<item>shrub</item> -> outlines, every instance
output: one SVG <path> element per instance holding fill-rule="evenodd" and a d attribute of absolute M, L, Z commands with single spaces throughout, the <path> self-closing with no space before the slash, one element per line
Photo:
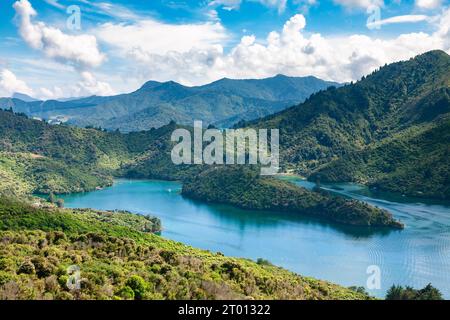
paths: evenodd
<path fill-rule="evenodd" d="M 42 278 L 50 276 L 53 272 L 54 268 L 45 258 L 41 257 L 36 257 L 31 260 L 31 261 L 34 266 L 36 273 L 40 279 L 41 278 Z"/>
<path fill-rule="evenodd" d="M 58 199 L 56 203 L 58 208 L 64 208 L 64 200 L 62 199 Z"/>
<path fill-rule="evenodd" d="M 258 258 L 257 260 L 257 264 L 261 265 L 272 266 L 273 264 L 268 260 L 262 258 Z"/>
<path fill-rule="evenodd" d="M 6 257 L 2 257 L 1 259 L 0 257 L 0 270 L 10 270 L 15 269 L 14 265 L 15 265 L 14 261 L 10 258 Z"/>
<path fill-rule="evenodd" d="M 35 272 L 35 268 L 34 264 L 30 261 L 26 260 L 28 261 L 24 261 L 20 266 L 17 272 L 19 274 L 34 274 Z"/>
<path fill-rule="evenodd" d="M 135 296 L 135 292 L 134 291 L 131 287 L 127 286 L 123 286 L 116 294 L 116 295 L 124 299 L 129 300 L 134 300 Z"/>
<path fill-rule="evenodd" d="M 130 287 L 133 290 L 135 299 L 140 300 L 142 299 L 144 295 L 147 288 L 147 284 L 144 279 L 137 275 L 132 275 L 126 282 L 126 286 Z"/>

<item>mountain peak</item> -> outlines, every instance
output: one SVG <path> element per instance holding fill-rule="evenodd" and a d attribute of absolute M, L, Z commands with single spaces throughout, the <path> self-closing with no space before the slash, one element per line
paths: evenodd
<path fill-rule="evenodd" d="M 438 50 L 432 50 L 424 53 L 414 58 L 429 57 L 436 57 L 443 58 L 447 59 L 450 58 L 449 53 L 448 55 L 445 51 L 437 49 Z"/>
<path fill-rule="evenodd" d="M 15 92 L 12 96 L 12 98 L 21 100 L 27 102 L 31 102 L 38 101 L 37 99 L 33 98 L 28 95 L 23 93 Z"/>
<path fill-rule="evenodd" d="M 161 85 L 162 83 L 157 81 L 151 80 L 146 82 L 142 85 L 141 89 L 154 89 L 156 87 Z"/>

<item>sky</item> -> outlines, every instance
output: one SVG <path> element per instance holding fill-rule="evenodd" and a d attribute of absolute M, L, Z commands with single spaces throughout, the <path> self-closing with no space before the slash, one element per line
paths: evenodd
<path fill-rule="evenodd" d="M 96 95 L 111 95 L 134 91 L 147 81 L 176 81 L 188 86 L 202 85 L 223 78 L 262 78 L 283 74 L 290 76 L 315 76 L 322 79 L 343 82 L 355 81 L 384 64 L 407 59 L 429 50 L 440 49 L 450 54 L 450 0 L 175 0 L 96 1 L 87 0 L 0 0 L 0 96 L 11 96 L 15 91 L 41 99 L 52 99 Z"/>

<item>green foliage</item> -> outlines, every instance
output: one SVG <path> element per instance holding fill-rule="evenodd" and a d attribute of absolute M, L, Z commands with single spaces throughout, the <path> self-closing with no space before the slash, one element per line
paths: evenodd
<path fill-rule="evenodd" d="M 127 300 L 134 300 L 135 296 L 133 289 L 128 286 L 123 286 L 117 293 L 117 295 L 121 298 Z"/>
<path fill-rule="evenodd" d="M 280 147 L 282 168 L 286 171 L 292 171 L 304 176 L 310 176 L 311 181 L 319 178 L 323 181 L 355 181 L 369 184 L 380 189 L 416 196 L 449 199 L 450 138 L 449 134 L 450 96 L 450 57 L 444 51 L 431 51 L 408 61 L 400 62 L 385 66 L 355 84 L 349 84 L 337 89 L 333 88 L 314 94 L 302 104 L 262 119 L 244 125 L 259 128 L 280 128 Z"/>
<path fill-rule="evenodd" d="M 433 287 L 431 284 L 429 284 L 423 288 L 418 290 L 408 286 L 405 287 L 393 285 L 388 291 L 386 295 L 386 300 L 443 300 L 442 295 L 438 289 Z"/>
<path fill-rule="evenodd" d="M 396 192 L 411 196 L 431 198 L 450 199 L 450 118 L 445 118 L 429 126 L 413 127 L 380 142 L 360 152 L 347 155 L 322 167 L 310 176 L 310 180 L 319 179 L 323 182 L 350 181 L 364 183 L 377 190 Z"/>
<path fill-rule="evenodd" d="M 394 220 L 391 214 L 386 211 L 355 200 L 348 200 L 341 197 L 333 196 L 325 192 L 309 191 L 288 182 L 277 179 L 261 176 L 257 168 L 252 168 L 248 166 L 218 166 L 202 172 L 195 177 L 185 182 L 182 189 L 182 194 L 191 198 L 211 202 L 229 204 L 247 209 L 285 211 L 309 215 L 327 219 L 334 222 L 364 226 L 388 226 L 396 228 L 403 228 L 402 224 Z"/>
<path fill-rule="evenodd" d="M 143 280 L 140 276 L 134 275 L 133 275 L 126 281 L 125 285 L 130 288 L 133 292 L 133 297 L 134 295 L 135 299 L 140 300 L 144 298 L 147 288 L 147 284 L 144 279 Z"/>
<path fill-rule="evenodd" d="M 143 217 L 123 212 L 99 212 L 41 207 L 37 208 L 11 199 L 0 198 L 0 299 L 244 299 L 369 299 L 368 295 L 359 293 L 330 283 L 300 276 L 280 268 L 264 263 L 257 263 L 244 259 L 231 258 L 201 250 L 162 238 L 152 233 L 142 231 L 136 224 Z M 80 267 L 80 289 L 69 289 L 67 285 L 69 275 L 66 268 L 73 265 Z"/>

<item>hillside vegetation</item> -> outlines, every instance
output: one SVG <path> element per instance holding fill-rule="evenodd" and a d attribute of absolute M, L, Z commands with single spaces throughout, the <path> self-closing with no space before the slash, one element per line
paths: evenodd
<path fill-rule="evenodd" d="M 450 114 L 450 57 L 444 51 L 431 51 L 410 60 L 386 65 L 360 81 L 337 88 L 333 88 L 314 94 L 303 103 L 266 118 L 245 124 L 245 126 L 280 129 L 281 161 L 284 170 L 291 170 L 314 180 L 318 178 L 328 181 L 355 181 L 369 184 L 379 188 L 408 195 L 450 199 L 449 188 L 449 175 L 450 157 L 448 157 L 450 142 L 448 131 L 448 121 Z"/>
<path fill-rule="evenodd" d="M 24 115 L 0 110 L 0 176 L 4 178 L 0 184 L 0 188 L 10 193 L 19 194 L 30 192 L 47 194 L 51 192 L 58 193 L 65 193 L 87 191 L 112 184 L 113 178 L 117 171 L 143 153 L 157 149 L 161 142 L 158 137 L 165 136 L 167 130 L 174 130 L 169 127 L 136 133 L 124 134 L 117 132 L 107 132 L 96 129 L 84 129 L 62 125 L 52 126 L 40 121 L 29 119 Z M 11 190 L 8 186 L 14 185 L 14 180 L 17 185 Z"/>
<path fill-rule="evenodd" d="M 238 166 L 234 167 L 228 166 L 222 166 L 209 169 L 201 173 L 183 184 L 182 194 L 191 198 L 210 202 L 230 204 L 246 209 L 267 210 L 285 211 L 295 214 L 304 214 L 324 218 L 330 221 L 353 225 L 379 227 L 384 226 L 398 228 L 403 228 L 402 224 L 394 220 L 391 214 L 385 210 L 379 209 L 359 201 L 349 200 L 331 195 L 319 190 L 315 192 L 297 186 L 286 181 L 261 176 L 258 170 L 253 170 L 248 167 Z"/>
<path fill-rule="evenodd" d="M 326 282 L 300 276 L 269 264 L 255 262 L 248 260 L 225 257 L 221 254 L 200 250 L 151 234 L 159 229 L 158 220 L 123 212 L 117 213 L 86 210 L 66 210 L 33 206 L 0 197 L 0 299 L 368 299 L 368 295 Z M 78 280 L 69 281 L 68 269 L 71 265 L 80 271 Z M 70 287 L 70 283 L 79 283 L 80 289 Z"/>

